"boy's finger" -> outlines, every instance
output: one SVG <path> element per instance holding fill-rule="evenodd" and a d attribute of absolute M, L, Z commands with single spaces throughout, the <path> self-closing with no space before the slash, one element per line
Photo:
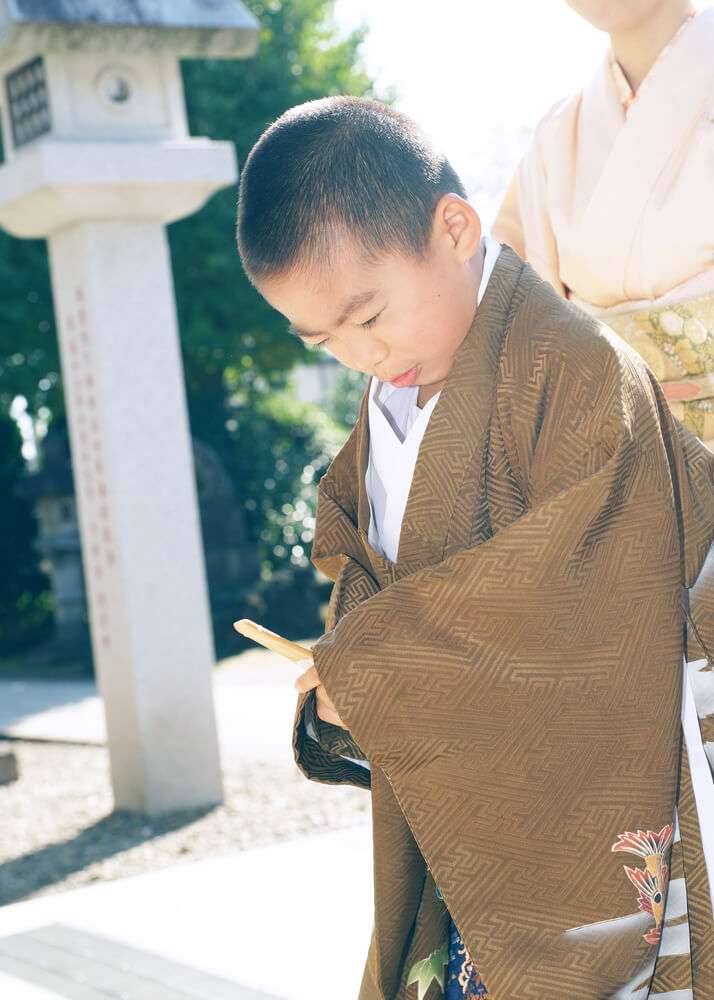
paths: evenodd
<path fill-rule="evenodd" d="M 298 661 L 293 661 L 293 666 L 299 668 L 301 672 L 293 682 L 294 687 L 298 690 L 301 690 L 298 682 L 310 668 L 314 666 L 314 662 L 311 656 Z"/>
<path fill-rule="evenodd" d="M 324 721 L 343 728 L 347 728 L 338 713 L 336 707 L 327 694 L 323 684 L 319 684 L 316 690 L 317 714 Z"/>
<path fill-rule="evenodd" d="M 294 686 L 298 692 L 303 693 L 308 691 L 320 684 L 320 680 L 316 668 L 312 666 L 294 680 Z"/>
<path fill-rule="evenodd" d="M 333 711 L 325 706 L 320 704 L 317 709 L 317 713 L 320 719 L 342 728 L 346 728 L 339 715 L 336 711 Z"/>
<path fill-rule="evenodd" d="M 317 691 L 317 698 L 318 702 L 328 709 L 335 712 L 337 711 L 336 707 L 329 697 L 323 684 L 319 683 Z"/>

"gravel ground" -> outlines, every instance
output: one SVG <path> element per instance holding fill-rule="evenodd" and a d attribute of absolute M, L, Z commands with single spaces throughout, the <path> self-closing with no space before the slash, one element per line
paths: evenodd
<path fill-rule="evenodd" d="M 371 800 L 367 791 L 347 786 L 329 786 L 306 780 L 296 767 L 224 757 L 225 802 L 221 807 L 177 812 L 158 818 L 126 812 L 113 812 L 107 749 L 103 747 L 2 740 L 0 749 L 16 751 L 20 773 L 18 782 L 0 787 L 0 905 L 66 889 L 154 870 L 182 861 L 217 855 L 368 821 Z"/>

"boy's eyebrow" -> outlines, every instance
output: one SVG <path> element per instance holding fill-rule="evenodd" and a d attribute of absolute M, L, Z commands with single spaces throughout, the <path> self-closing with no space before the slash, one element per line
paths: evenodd
<path fill-rule="evenodd" d="M 335 328 L 340 327 L 349 317 L 354 311 L 370 302 L 377 294 L 377 290 L 375 289 L 354 294 L 347 299 L 343 306 L 341 314 L 334 325 Z M 291 323 L 288 328 L 289 333 L 302 339 L 312 339 L 324 335 L 322 331 L 312 332 L 303 331 Z"/>

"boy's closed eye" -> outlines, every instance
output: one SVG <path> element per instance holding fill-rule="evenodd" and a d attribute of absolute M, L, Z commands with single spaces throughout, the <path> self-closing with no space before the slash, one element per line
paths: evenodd
<path fill-rule="evenodd" d="M 303 340 L 303 344 L 310 349 L 316 349 L 323 348 L 328 342 L 330 338 L 326 337 L 319 341 L 312 338 L 320 335 L 313 335 L 302 333 L 290 324 L 289 328 L 289 332 Z M 371 329 L 376 323 L 378 318 L 384 310 L 382 309 L 371 318 L 357 325 L 364 329 Z"/>

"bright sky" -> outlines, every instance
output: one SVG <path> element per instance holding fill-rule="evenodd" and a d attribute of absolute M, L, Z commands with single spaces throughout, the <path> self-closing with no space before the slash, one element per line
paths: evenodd
<path fill-rule="evenodd" d="M 393 85 L 399 93 L 398 107 L 416 118 L 442 148 L 464 180 L 473 201 L 489 226 L 506 184 L 537 120 L 556 101 L 580 87 L 594 71 L 609 41 L 606 35 L 592 28 L 561 0 L 445 0 L 422 5 L 410 0 L 336 0 L 337 22 L 346 29 L 365 21 L 370 31 L 362 53 L 369 73 L 382 88 Z"/>

